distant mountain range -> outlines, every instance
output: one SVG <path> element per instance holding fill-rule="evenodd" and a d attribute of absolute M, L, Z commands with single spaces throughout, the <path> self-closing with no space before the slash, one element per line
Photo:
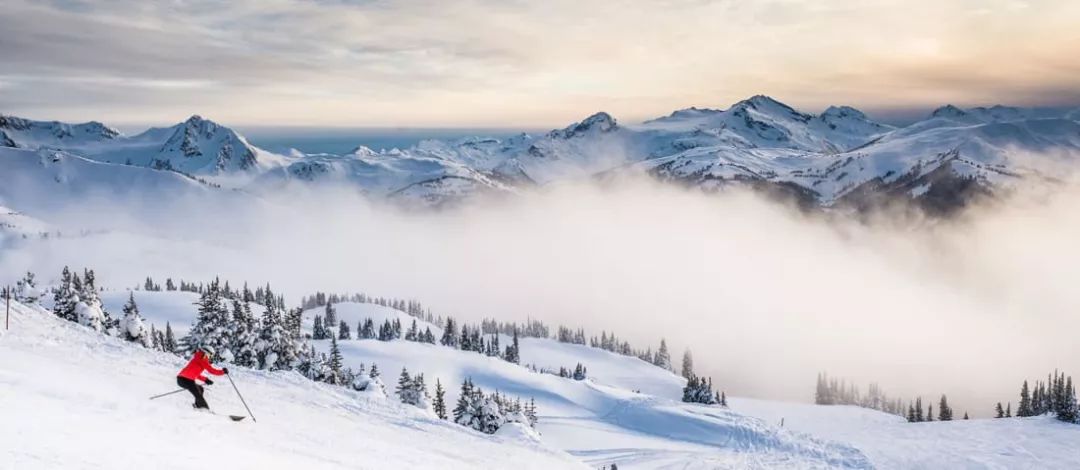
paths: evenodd
<path fill-rule="evenodd" d="M 946 213 L 981 195 L 990 194 L 1029 178 L 1054 178 L 1039 169 L 1038 158 L 1070 161 L 1080 153 L 1080 110 L 1055 112 L 1003 106 L 963 109 L 952 106 L 939 107 L 924 120 L 899 128 L 875 122 L 858 110 L 847 106 L 830 107 L 818 115 L 804 113 L 768 97 L 755 95 L 724 110 L 689 108 L 638 124 L 624 125 L 602 111 L 570 126 L 538 135 L 522 134 L 505 139 L 475 137 L 450 141 L 429 139 L 409 148 L 377 151 L 362 146 L 347 154 L 280 155 L 257 148 L 233 130 L 195 115 L 176 125 L 127 136 L 99 122 L 68 124 L 0 116 L 0 146 L 23 150 L 0 152 L 0 168 L 6 173 L 42 172 L 45 165 L 26 167 L 26 152 L 54 165 L 70 161 L 66 176 L 90 185 L 131 178 L 135 169 L 169 171 L 254 192 L 273 190 L 292 185 L 351 184 L 367 194 L 422 205 L 441 205 L 482 193 L 512 193 L 558 181 L 610 177 L 626 173 L 645 173 L 663 181 L 715 191 L 738 184 L 794 199 L 806 206 L 845 206 L 865 208 L 897 201 L 912 201 L 931 212 Z M 70 174 L 92 162 L 130 167 L 126 170 L 96 169 L 91 177 Z M 49 180 L 64 185 L 64 178 Z"/>

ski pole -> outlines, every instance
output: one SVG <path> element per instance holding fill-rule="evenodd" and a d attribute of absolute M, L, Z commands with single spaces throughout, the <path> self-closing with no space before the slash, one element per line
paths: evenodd
<path fill-rule="evenodd" d="M 246 409 L 248 413 L 252 418 L 253 422 L 257 422 L 246 402 L 236 386 L 230 374 L 226 374 L 232 386 L 241 400 Z"/>
<path fill-rule="evenodd" d="M 184 391 L 186 390 L 182 388 L 177 390 L 162 394 L 150 397 L 150 400 L 152 400 Z"/>

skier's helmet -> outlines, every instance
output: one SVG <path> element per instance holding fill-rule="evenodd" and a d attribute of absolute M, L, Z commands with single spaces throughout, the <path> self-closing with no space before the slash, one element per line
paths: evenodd
<path fill-rule="evenodd" d="M 203 346 L 199 349 L 201 349 L 207 357 L 207 359 L 211 359 L 215 356 L 216 352 L 214 348 L 211 346 Z"/>

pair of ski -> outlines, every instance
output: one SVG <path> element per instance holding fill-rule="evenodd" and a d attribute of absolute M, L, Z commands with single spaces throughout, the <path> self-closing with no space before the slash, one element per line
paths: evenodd
<path fill-rule="evenodd" d="M 221 415 L 209 409 L 205 409 L 205 412 L 217 416 L 224 416 L 235 422 L 243 421 L 247 416 L 231 415 Z M 177 393 L 185 391 L 184 389 L 181 389 L 170 392 L 150 397 L 150 400 L 152 400 Z M 196 407 L 196 411 L 204 411 L 197 408 Z"/>

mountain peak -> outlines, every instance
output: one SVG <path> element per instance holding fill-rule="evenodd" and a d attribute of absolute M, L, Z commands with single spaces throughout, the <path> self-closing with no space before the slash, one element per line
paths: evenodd
<path fill-rule="evenodd" d="M 608 113 L 602 111 L 596 113 L 577 123 L 571 125 L 561 130 L 553 132 L 553 134 L 564 138 L 570 138 L 588 132 L 593 131 L 602 133 L 611 131 L 617 127 L 615 119 Z"/>
<path fill-rule="evenodd" d="M 934 110 L 931 114 L 931 117 L 935 117 L 952 118 L 963 117 L 967 115 L 967 112 L 962 109 L 951 104 L 947 104 Z"/>
<path fill-rule="evenodd" d="M 824 118 L 855 118 L 863 120 L 868 119 L 866 115 L 861 111 L 855 108 L 848 106 L 830 106 L 820 115 Z"/>

